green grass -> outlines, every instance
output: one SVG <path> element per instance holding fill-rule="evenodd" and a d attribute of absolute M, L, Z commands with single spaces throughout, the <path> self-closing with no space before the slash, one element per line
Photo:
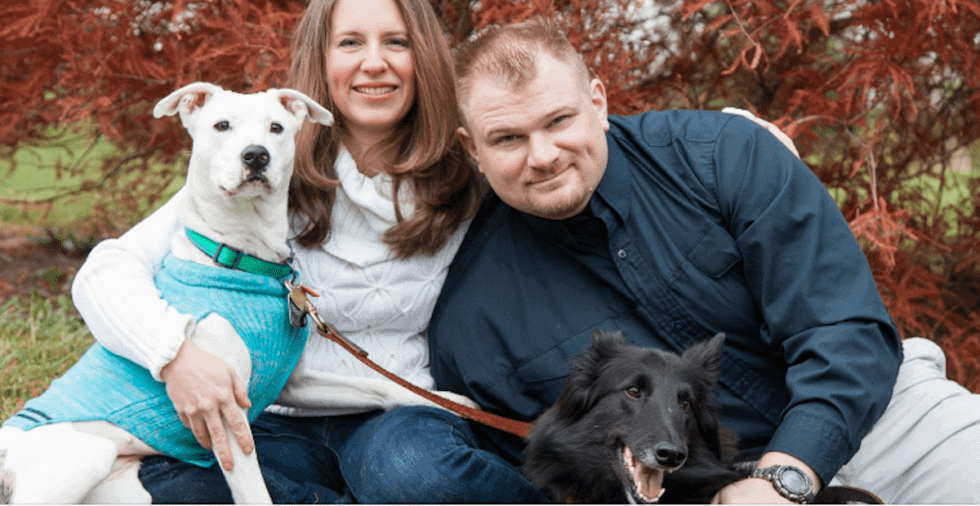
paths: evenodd
<path fill-rule="evenodd" d="M 62 139 L 39 147 L 26 147 L 15 150 L 12 159 L 0 159 L 0 198 L 36 201 L 76 188 L 80 182 L 95 171 L 94 162 L 115 153 L 116 149 L 111 143 L 101 140 L 94 142 L 90 136 L 81 134 L 65 134 Z M 90 194 L 63 200 L 53 207 L 47 219 L 54 223 L 65 224 L 91 213 L 93 198 Z M 0 222 L 38 222 L 43 215 L 40 209 L 29 207 L 25 216 L 23 208 L 0 205 Z"/>
<path fill-rule="evenodd" d="M 17 200 L 27 205 L 0 205 L 0 223 L 30 223 L 42 226 L 70 226 L 90 216 L 96 196 L 91 191 L 58 199 L 50 208 L 37 202 L 78 188 L 83 181 L 99 180 L 102 161 L 118 152 L 118 148 L 110 142 L 84 133 L 63 133 L 56 139 L 39 146 L 22 147 L 15 150 L 12 157 L 0 159 L 0 199 Z M 183 177 L 177 176 L 164 192 L 164 202 L 183 185 Z M 173 167 L 176 174 L 183 174 L 184 167 Z M 133 217 L 134 222 L 141 217 Z"/>
<path fill-rule="evenodd" d="M 949 225 L 948 235 L 954 237 L 960 234 L 957 210 L 969 204 L 972 199 L 968 184 L 970 174 L 949 171 L 943 181 L 938 176 L 928 177 L 921 177 L 914 180 L 907 181 L 903 190 L 920 194 L 925 199 L 919 209 L 908 209 L 916 216 L 925 216 L 939 211 L 942 220 Z M 974 162 L 974 167 L 978 166 Z"/>
<path fill-rule="evenodd" d="M 35 292 L 31 295 L 16 296 L 0 305 L 0 421 L 5 420 L 22 407 L 24 401 L 43 393 L 51 381 L 62 374 L 75 363 L 82 354 L 94 341 L 68 297 L 62 296 L 54 300 L 48 299 Z"/>

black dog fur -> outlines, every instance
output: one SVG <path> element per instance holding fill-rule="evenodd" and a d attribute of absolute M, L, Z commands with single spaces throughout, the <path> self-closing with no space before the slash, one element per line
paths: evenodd
<path fill-rule="evenodd" d="M 721 363 L 722 334 L 691 347 L 681 355 L 654 349 L 636 347 L 627 343 L 620 332 L 596 332 L 591 348 L 582 354 L 572 369 L 557 403 L 538 418 L 529 437 L 523 474 L 558 502 L 612 503 L 652 502 L 662 487 L 661 502 L 706 503 L 723 487 L 746 476 L 731 469 L 736 450 L 735 435 L 719 425 L 719 408 L 712 395 Z M 631 466 L 625 463 L 623 448 L 629 448 L 641 477 L 663 476 L 661 488 L 654 486 L 658 478 L 642 478 L 638 482 L 652 484 L 636 487 Z M 639 488 L 650 493 L 646 496 L 635 491 Z"/>

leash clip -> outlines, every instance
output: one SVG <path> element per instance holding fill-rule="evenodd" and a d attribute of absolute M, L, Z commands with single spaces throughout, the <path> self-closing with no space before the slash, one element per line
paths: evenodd
<path fill-rule="evenodd" d="M 290 324 L 295 328 L 303 328 L 307 325 L 306 317 L 308 313 L 306 307 L 309 302 L 306 295 L 318 296 L 319 295 L 299 283 L 295 284 L 298 276 L 294 274 L 291 279 L 285 279 L 283 283 L 287 290 L 288 312 Z"/>
<path fill-rule="evenodd" d="M 283 282 L 289 292 L 290 320 L 293 326 L 305 326 L 305 318 L 307 314 L 313 321 L 319 334 L 323 337 L 347 346 L 355 353 L 363 357 L 368 357 L 368 352 L 343 336 L 333 327 L 320 317 L 314 305 L 309 300 L 308 296 L 319 297 L 318 293 L 299 283 L 294 283 L 287 279 Z M 299 314 L 294 320 L 294 312 Z M 301 325 L 295 324 L 301 322 Z"/>

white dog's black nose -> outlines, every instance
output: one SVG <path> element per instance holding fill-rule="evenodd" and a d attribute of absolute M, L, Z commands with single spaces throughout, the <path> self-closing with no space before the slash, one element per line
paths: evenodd
<path fill-rule="evenodd" d="M 259 176 L 265 169 L 270 159 L 270 155 L 267 149 L 262 146 L 256 145 L 252 145 L 245 148 L 241 154 L 241 159 L 243 163 L 248 169 L 251 176 Z"/>

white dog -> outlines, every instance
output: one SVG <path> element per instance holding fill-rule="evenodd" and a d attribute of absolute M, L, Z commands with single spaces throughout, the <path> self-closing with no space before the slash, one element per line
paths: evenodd
<path fill-rule="evenodd" d="M 195 83 L 179 89 L 156 104 L 154 117 L 178 114 L 194 141 L 189 170 L 178 213 L 187 230 L 173 237 L 172 249 L 155 281 L 169 303 L 198 319 L 191 341 L 229 363 L 249 388 L 252 419 L 276 399 L 305 344 L 306 332 L 290 327 L 283 279 L 293 275 L 289 266 L 287 192 L 293 165 L 295 136 L 305 120 L 331 125 L 333 115 L 310 98 L 294 90 L 276 89 L 249 95 L 236 94 L 207 83 Z M 204 466 L 212 463 L 211 454 L 198 445 L 193 435 L 179 420 L 163 384 L 153 380 L 148 371 L 95 345 L 41 396 L 32 400 L 0 429 L 0 503 L 150 502 L 137 477 L 139 457 L 161 453 Z M 244 455 L 226 426 L 234 457 L 234 470 L 224 472 L 236 502 L 271 503 L 254 454 Z"/>

